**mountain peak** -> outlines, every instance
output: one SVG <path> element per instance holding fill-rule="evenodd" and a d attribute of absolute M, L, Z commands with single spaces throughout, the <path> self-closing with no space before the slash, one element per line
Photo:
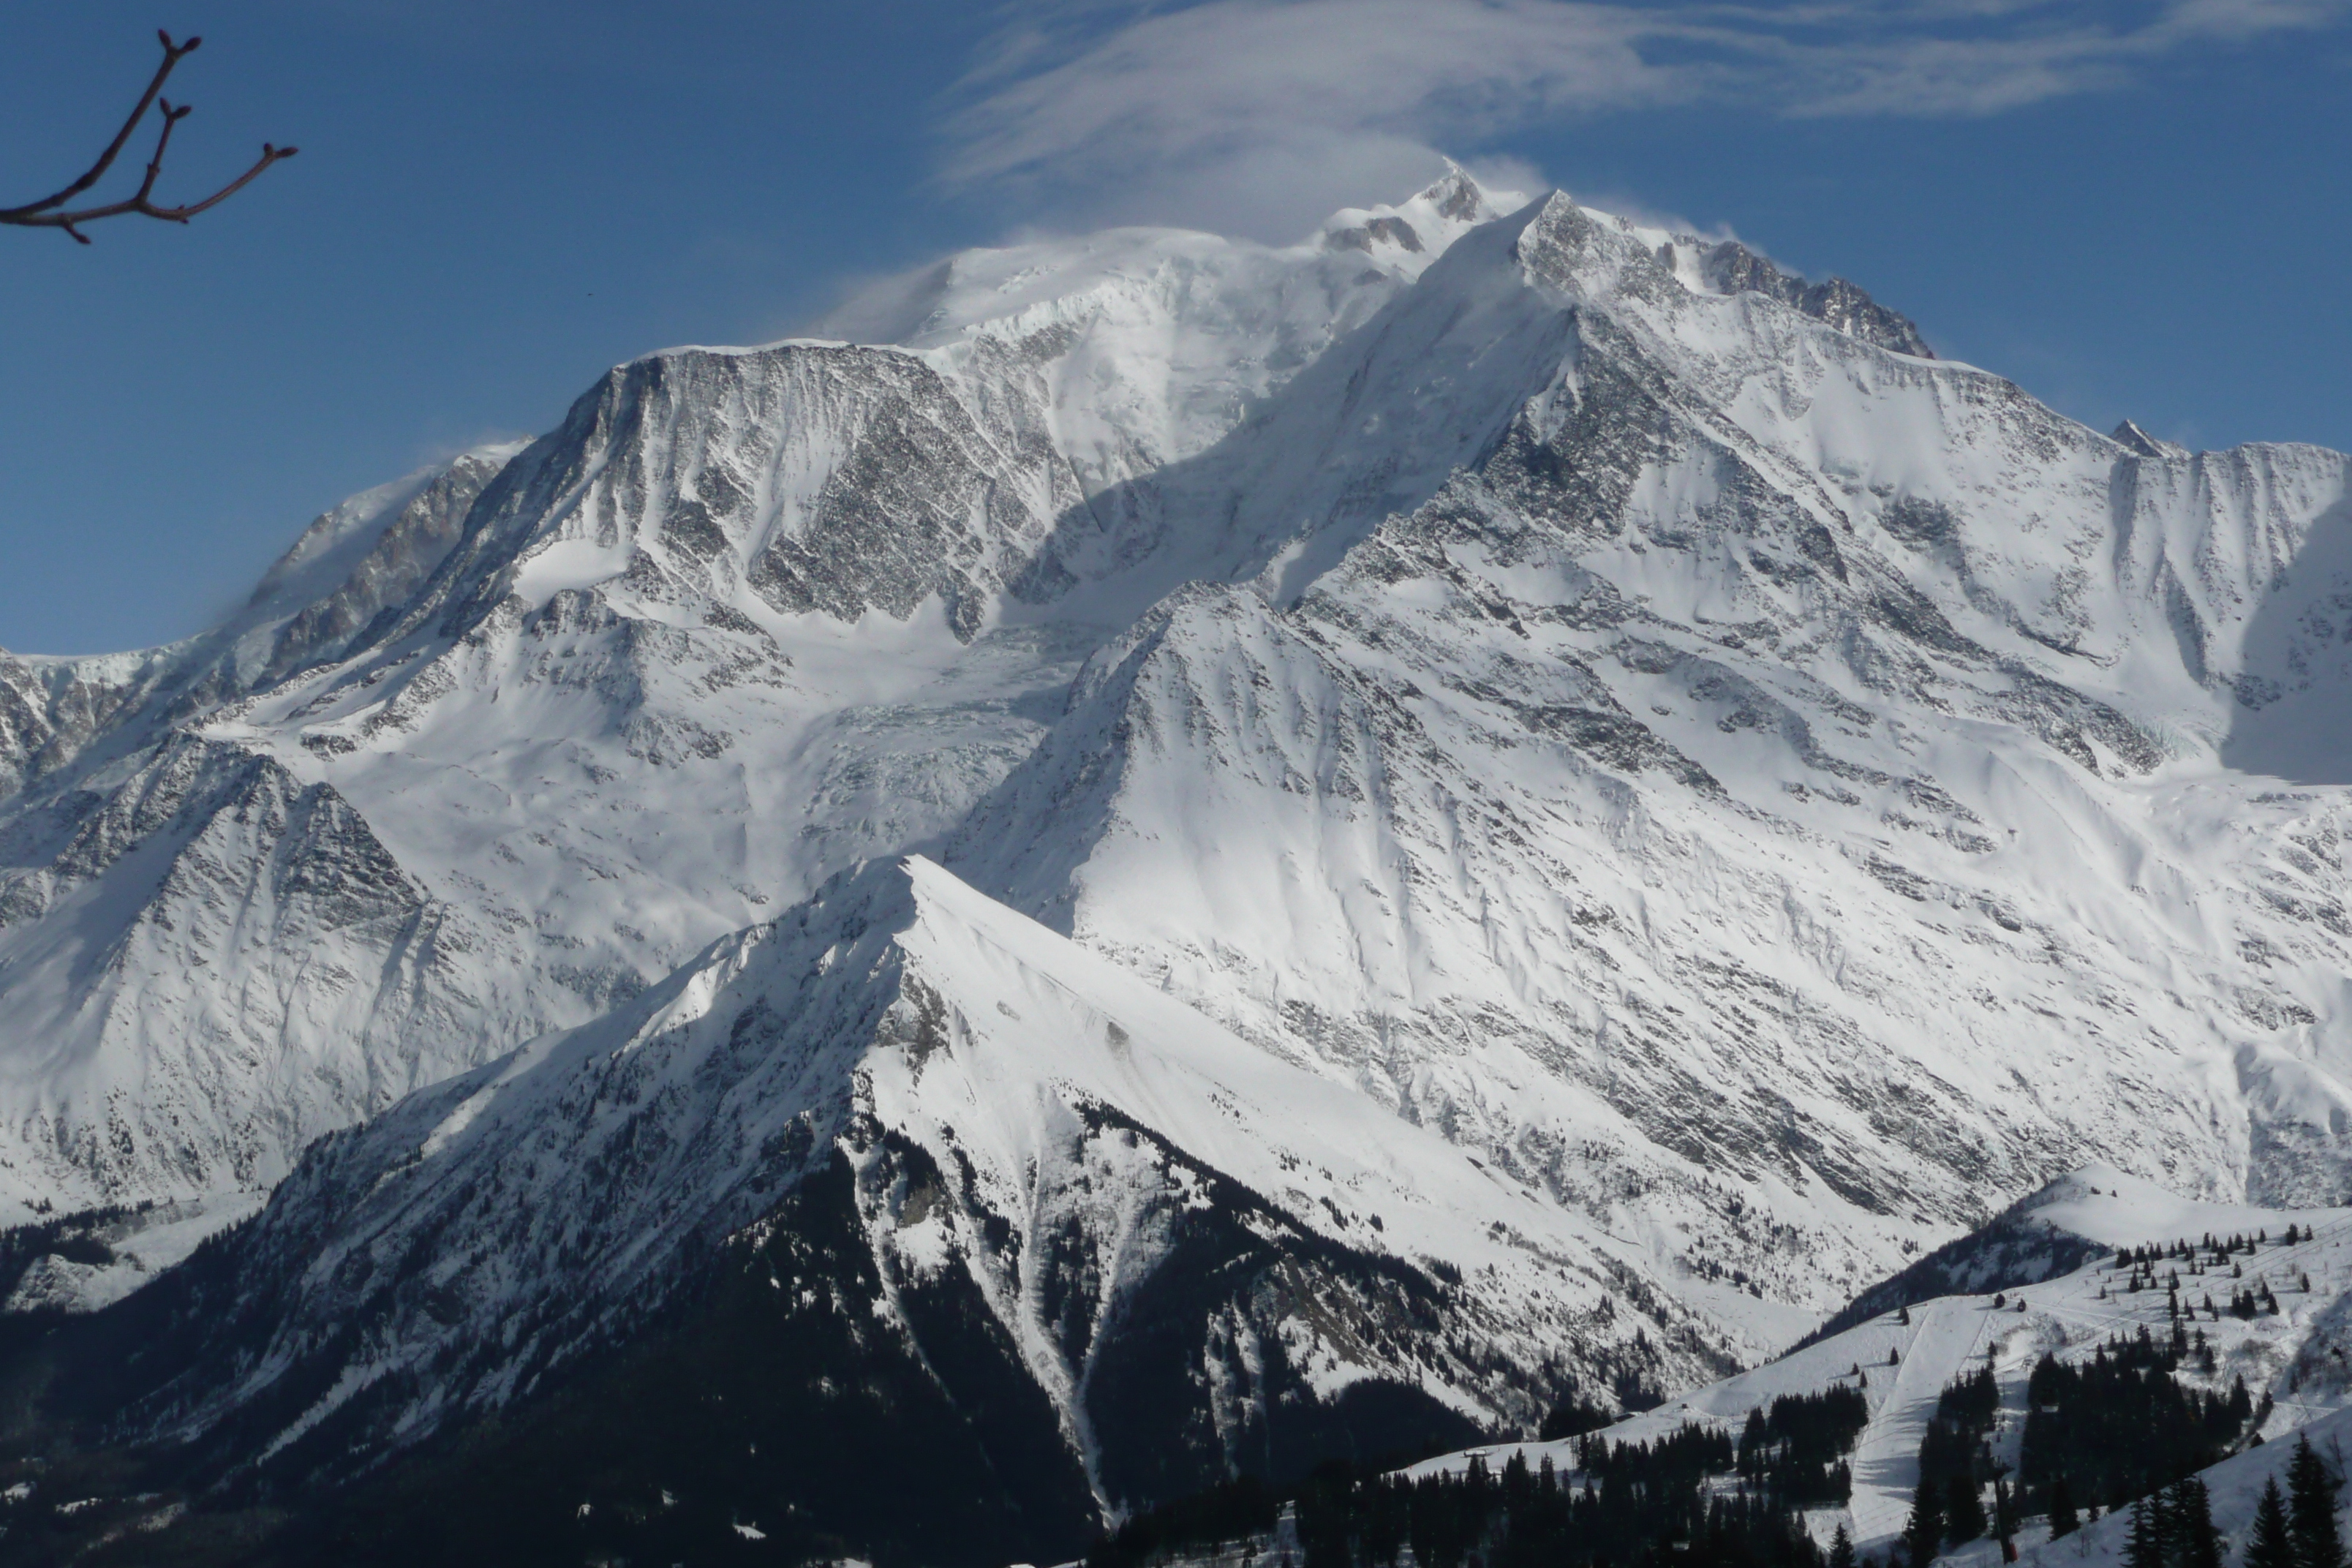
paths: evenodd
<path fill-rule="evenodd" d="M 1447 159 L 1447 174 L 1418 194 L 1416 200 L 1431 203 L 1442 216 L 1467 222 L 1480 222 L 1505 210 L 1496 206 L 1486 187 L 1458 163 Z"/>
<path fill-rule="evenodd" d="M 2140 457 L 2157 458 L 2186 458 L 2190 455 L 2185 447 L 2151 436 L 2131 419 L 2126 418 L 2120 423 L 2111 434 L 2111 438 Z"/>
<path fill-rule="evenodd" d="M 1340 210 L 1326 220 L 1313 243 L 1325 253 L 1362 252 L 1388 271 L 1412 279 L 1465 232 L 1526 205 L 1525 194 L 1490 190 L 1458 164 L 1448 159 L 1444 175 L 1401 203 Z"/>
<path fill-rule="evenodd" d="M 1841 277 L 1812 284 L 1801 275 L 1786 272 L 1765 257 L 1735 239 L 1724 239 L 1706 247 L 1699 258 L 1700 273 L 1716 290 L 1724 293 L 1756 292 L 1774 297 L 1839 330 L 1885 348 L 1923 358 L 1936 357 L 1914 322 L 1874 300 L 1864 290 Z"/>

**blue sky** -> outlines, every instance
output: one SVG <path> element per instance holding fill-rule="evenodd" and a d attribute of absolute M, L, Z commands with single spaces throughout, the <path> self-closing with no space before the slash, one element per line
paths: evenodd
<path fill-rule="evenodd" d="M 0 644 L 25 652 L 89 652 L 184 636 L 231 605 L 309 518 L 342 496 L 481 439 L 541 431 L 608 364 L 672 343 L 765 341 L 809 321 L 856 279 L 1027 231 L 1166 220 L 1286 239 L 1336 205 L 1402 195 L 1436 167 L 1436 150 L 1610 206 L 1728 229 L 1799 270 L 1844 274 L 1919 321 L 1938 350 L 2005 373 L 2067 414 L 2105 428 L 2125 416 L 2195 447 L 2285 438 L 2352 447 L 2352 0 L 2164 0 L 2102 6 L 1984 0 L 1807 0 L 1801 5 L 1572 5 L 1555 0 L 1211 0 L 1202 4 L 470 0 L 86 0 L 73 6 L 15 6 L 0 69 L 0 204 L 28 198 L 79 171 L 152 68 L 157 25 L 206 37 L 173 85 L 197 110 L 180 129 L 163 189 L 187 193 L 243 165 L 266 138 L 301 144 L 302 155 L 186 228 L 122 218 L 78 247 L 53 233 L 0 228 Z"/>

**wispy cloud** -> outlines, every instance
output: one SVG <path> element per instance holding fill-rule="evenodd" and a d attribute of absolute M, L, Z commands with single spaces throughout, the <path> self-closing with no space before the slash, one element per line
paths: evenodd
<path fill-rule="evenodd" d="M 950 123 L 950 181 L 971 186 L 1023 186 L 1033 202 L 1089 207 L 1089 216 L 1220 222 L 1275 237 L 1339 201 L 1403 186 L 1436 168 L 1435 148 L 1488 145 L 1528 125 L 1627 110 L 1725 101 L 1794 116 L 1971 116 L 2124 85 L 2167 58 L 2286 31 L 2338 27 L 2352 15 L 2352 0 L 2150 0 L 2096 7 L 2034 0 L 1805 0 L 1777 5 L 1688 2 L 1642 6 L 1561 0 L 1216 0 L 1174 5 L 1038 1 L 1013 5 Z"/>

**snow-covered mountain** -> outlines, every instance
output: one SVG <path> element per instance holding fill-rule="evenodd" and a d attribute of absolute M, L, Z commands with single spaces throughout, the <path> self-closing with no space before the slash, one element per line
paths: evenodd
<path fill-rule="evenodd" d="M 1370 251 L 1342 233 L 1284 251 L 1165 230 L 959 258 L 927 319 L 939 345 L 914 352 L 803 341 L 758 351 L 675 351 L 617 370 L 528 451 L 488 450 L 349 502 L 313 525 L 230 625 L 188 644 L 121 658 L 0 661 L 0 758 L 23 783 L 0 826 L 0 980 L 13 1024 L 0 1177 L 20 1206 L 185 1194 L 274 1181 L 307 1139 L 550 1027 L 581 1023 L 670 971 L 713 937 L 773 913 L 843 867 L 940 836 L 1036 741 L 1082 655 L 1113 629 L 1083 606 L 1018 617 L 1003 607 L 1068 594 L 1068 559 L 1100 575 L 1149 557 L 1169 531 L 1149 477 L 1220 434 L 1244 406 L 1391 297 L 1443 242 L 1495 212 L 1486 193 L 1458 179 L 1394 212 Z M 229 883 L 269 865 L 297 890 L 350 888 L 355 879 L 289 869 L 323 852 L 365 864 L 366 911 L 286 912 Z M 251 794 L 253 773 L 273 795 L 351 812 L 326 847 Z M 158 879 L 195 856 L 211 886 Z M 226 831 L 253 841 L 214 856 L 202 839 Z M 1011 314 L 958 322 L 988 300 Z"/>
<path fill-rule="evenodd" d="M 1445 476 L 1424 503 L 1315 526 L 1292 557 L 1328 569 L 1174 594 L 1088 664 L 1067 716 L 950 843 L 950 865 L 1295 1059 L 1317 1062 L 1546 1188 L 1653 1235 L 1667 1272 L 1743 1271 L 1773 1300 L 1828 1305 L 1878 1273 L 1903 1226 L 1957 1225 L 2063 1166 L 2101 1157 L 2215 1190 L 2286 1198 L 2338 1194 L 2345 945 L 2337 790 L 2286 790 L 2221 765 L 2256 734 L 2264 680 L 2333 688 L 2336 673 L 2264 664 L 2275 615 L 2318 626 L 2342 583 L 2285 542 L 2342 529 L 2346 461 L 2331 453 L 2267 450 L 2155 468 L 1978 371 L 1885 353 L 1761 299 L 1690 293 L 1641 236 L 1554 201 L 1458 247 L 1420 285 L 1475 266 L 1517 314 L 1495 323 L 1416 298 L 1300 378 L 1375 387 L 1415 306 L 1466 326 L 1461 353 L 1491 365 L 1546 331 L 1552 346 L 1478 418 L 1450 408 L 1480 461 Z M 1393 374 L 1445 363 L 1446 348 L 1409 341 Z M 1750 1184 L 1731 1212 L 1708 1189 L 1732 1173 Z M 1763 1245 L 1729 1214 L 1802 1240 Z M 2248 512 L 2269 520 L 2249 538 L 2220 521 Z"/>
<path fill-rule="evenodd" d="M 2352 458 L 2298 446 L 2199 454 L 2074 426 L 1992 374 L 1930 355 L 1916 326 L 1845 282 L 1795 279 L 1747 249 L 1484 191 L 1458 171 L 1402 205 L 1348 212 L 1286 249 L 1150 229 L 965 255 L 852 302 L 826 339 L 665 353 L 616 369 L 528 448 L 478 452 L 322 517 L 230 624 L 184 645 L 107 659 L 0 659 L 0 1188 L 19 1215 L 153 1200 L 227 1216 L 275 1187 L 262 1217 L 130 1301 L 175 1348 L 103 1405 L 111 1434 L 184 1437 L 222 1475 L 331 1474 L 588 1375 L 729 1271 L 779 1268 L 774 1215 L 832 1192 L 834 1250 L 899 1354 L 956 1381 L 905 1290 L 941 1280 L 1072 1490 L 1110 1509 L 1182 1488 L 1281 1429 L 1293 1459 L 1339 1430 L 1352 1387 L 1399 1421 L 1514 1427 L 1567 1384 L 1692 1386 L 1789 1344 L 1849 1297 L 2063 1172 L 2097 1161 L 2205 1199 L 2313 1206 L 2352 1188 L 2344 711 L 2352 628 Z M 1180 1366 L 1190 1425 L 1146 1442 L 1104 1418 Z M 20 1305 L 108 1297 L 124 1281 L 90 1261 L 43 1270 Z"/>

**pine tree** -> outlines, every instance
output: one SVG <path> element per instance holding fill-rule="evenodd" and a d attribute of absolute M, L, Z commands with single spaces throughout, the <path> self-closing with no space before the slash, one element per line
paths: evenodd
<path fill-rule="evenodd" d="M 2047 1493 L 2047 1511 L 2053 1540 L 2072 1533 L 2079 1524 L 2070 1486 L 2062 1473 L 2052 1480 Z"/>
<path fill-rule="evenodd" d="M 2336 1497 L 2339 1484 L 2305 1437 L 2299 1437 L 2288 1468 L 2290 1519 L 2298 1568 L 2345 1568 L 2345 1555 L 2336 1522 Z"/>
<path fill-rule="evenodd" d="M 2166 1568 L 2159 1520 L 2149 1500 L 2144 1498 L 2133 1504 L 2125 1557 L 2126 1568 Z"/>
<path fill-rule="evenodd" d="M 2182 1568 L 2221 1568 L 2221 1537 L 2211 1520 L 2209 1492 L 2202 1482 L 2193 1475 L 2175 1482 L 2169 1492 L 2168 1511 L 2170 1517 L 2170 1557 Z"/>
<path fill-rule="evenodd" d="M 1898 1323 L 1905 1326 L 1908 1326 L 1912 1321 L 1906 1305 L 1898 1309 Z"/>
<path fill-rule="evenodd" d="M 1846 1526 L 1842 1522 L 1837 1526 L 1828 1554 L 1827 1568 L 1856 1568 L 1855 1554 Z"/>
<path fill-rule="evenodd" d="M 1945 1507 L 1947 1537 L 1956 1544 L 1974 1541 L 1985 1533 L 1987 1523 L 1977 1484 L 1971 1474 L 1962 1470 L 1948 1478 Z"/>
<path fill-rule="evenodd" d="M 2257 1510 L 2252 1529 L 2243 1557 L 2243 1568 L 2296 1568 L 2294 1545 L 2290 1531 L 2285 1505 L 2274 1476 L 2267 1481 Z"/>
<path fill-rule="evenodd" d="M 1942 1510 L 1933 1483 L 1924 1476 L 1916 1489 L 1912 1509 L 1904 1531 L 1904 1539 L 1910 1568 L 1925 1568 L 1934 1558 L 1943 1533 Z"/>

